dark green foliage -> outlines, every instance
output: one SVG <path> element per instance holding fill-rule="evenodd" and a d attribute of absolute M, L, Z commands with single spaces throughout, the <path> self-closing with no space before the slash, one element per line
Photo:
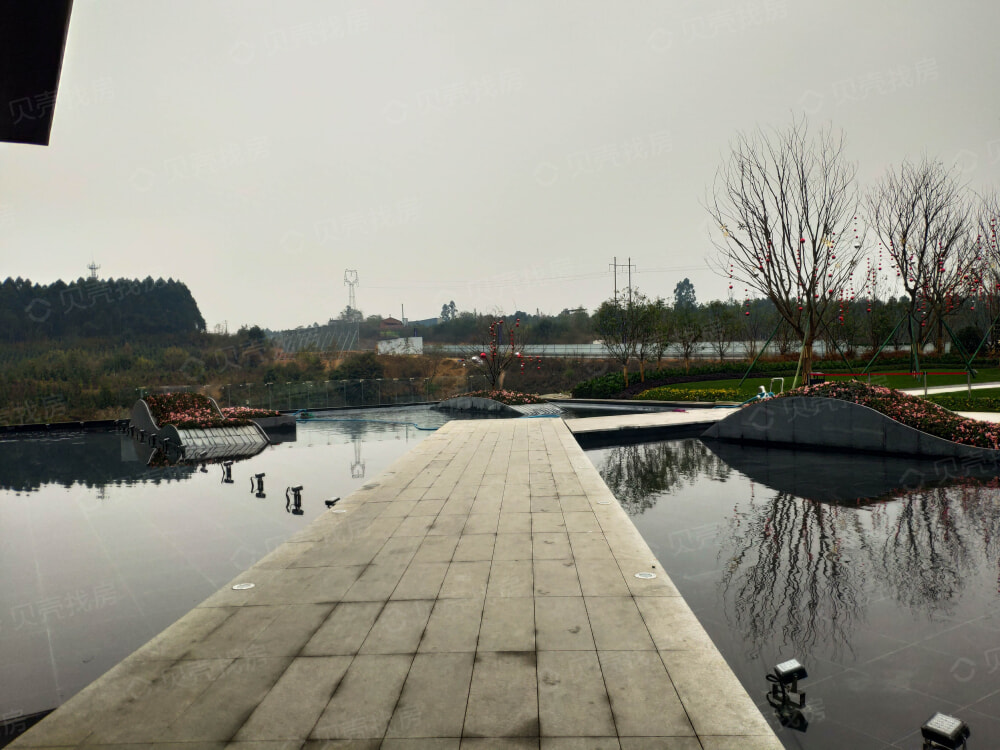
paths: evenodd
<path fill-rule="evenodd" d="M 3 323 L 0 338 L 8 343 L 56 340 L 62 341 L 98 337 L 122 341 L 168 334 L 185 334 L 205 331 L 205 322 L 188 288 L 180 281 L 147 278 L 143 280 L 131 279 L 79 279 L 68 284 L 60 280 L 48 285 L 34 284 L 29 280 L 7 278 L 0 286 L 0 319 Z"/>
<path fill-rule="evenodd" d="M 557 315 L 533 314 L 522 311 L 503 316 L 506 320 L 519 319 L 528 341 L 532 344 L 573 344 L 590 343 L 595 337 L 591 317 L 585 308 L 565 309 Z M 452 309 L 449 303 L 448 317 L 436 325 L 427 327 L 418 327 L 418 335 L 424 337 L 426 344 L 464 344 L 475 340 L 478 333 L 488 326 L 491 316 Z"/>
<path fill-rule="evenodd" d="M 373 379 L 382 378 L 384 374 L 384 367 L 374 352 L 367 351 L 349 357 L 339 366 L 331 372 L 329 379 L 333 380 L 360 379 Z"/>
<path fill-rule="evenodd" d="M 969 325 L 964 327 L 957 331 L 956 336 L 958 342 L 964 350 L 966 354 L 971 356 L 978 348 L 983 338 L 983 332 L 974 326 Z"/>
<path fill-rule="evenodd" d="M 646 388 L 654 387 L 657 380 L 681 378 L 672 382 L 723 379 L 727 377 L 740 378 L 746 371 L 748 362 L 718 362 L 692 367 L 688 370 L 680 367 L 646 371 Z M 571 395 L 575 398 L 620 398 L 626 389 L 623 374 L 619 372 L 614 372 L 586 380 L 573 387 Z M 753 375 L 793 375 L 795 368 L 795 361 L 768 361 L 760 360 L 754 367 Z M 957 353 L 940 357 L 927 356 L 922 359 L 922 366 L 935 369 L 945 366 L 965 367 Z M 814 372 L 845 372 L 845 364 L 842 359 L 818 361 L 814 363 Z M 906 369 L 906 353 L 899 353 L 892 357 L 885 355 L 878 360 L 879 369 L 894 367 Z M 853 371 L 859 372 L 869 363 L 866 359 L 848 360 Z M 992 366 L 993 362 L 979 359 L 973 364 L 983 368 Z"/>
<path fill-rule="evenodd" d="M 674 305 L 675 309 L 693 309 L 698 308 L 694 286 L 687 277 L 677 283 L 674 289 Z"/>

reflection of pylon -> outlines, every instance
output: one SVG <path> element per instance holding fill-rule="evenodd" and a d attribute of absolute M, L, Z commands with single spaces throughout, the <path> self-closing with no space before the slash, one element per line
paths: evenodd
<path fill-rule="evenodd" d="M 361 456 L 361 436 L 352 438 L 354 450 L 354 458 L 351 464 L 351 474 L 352 478 L 364 478 L 365 474 L 365 463 Z"/>

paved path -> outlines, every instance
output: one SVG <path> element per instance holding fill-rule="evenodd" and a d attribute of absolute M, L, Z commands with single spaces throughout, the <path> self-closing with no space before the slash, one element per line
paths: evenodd
<path fill-rule="evenodd" d="M 561 419 L 451 421 L 371 483 L 328 512 L 61 707 L 15 743 L 16 747 L 174 747 L 186 750 L 231 747 L 263 750 L 300 748 L 424 750 L 469 748 L 643 750 L 777 750 L 782 747 Z M 254 583 L 252 590 L 232 590 L 237 583 Z M 635 578 L 638 572 L 657 574 L 652 580 Z"/>
<path fill-rule="evenodd" d="M 695 408 L 688 410 L 666 411 L 638 414 L 624 414 L 565 420 L 568 427 L 578 440 L 586 443 L 607 442 L 619 442 L 623 440 L 650 440 L 698 436 L 717 421 L 732 413 L 736 406 L 715 408 Z"/>
<path fill-rule="evenodd" d="M 967 384 L 959 385 L 930 386 L 926 389 L 928 394 L 952 393 L 967 392 L 968 388 Z M 976 383 L 972 384 L 972 389 L 975 390 L 1000 388 L 1000 383 L 994 382 L 988 382 L 984 383 Z M 907 389 L 900 389 L 902 392 L 913 395 L 924 396 L 924 388 L 922 387 Z"/>

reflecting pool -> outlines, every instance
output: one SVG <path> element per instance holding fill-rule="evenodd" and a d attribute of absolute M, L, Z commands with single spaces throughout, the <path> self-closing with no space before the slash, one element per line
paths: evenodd
<path fill-rule="evenodd" d="M 587 452 L 736 674 L 790 749 L 919 748 L 919 727 L 937 710 L 961 718 L 971 727 L 970 748 L 1000 748 L 1000 492 L 996 478 L 983 476 L 977 467 L 938 462 L 922 467 L 909 460 L 751 447 L 692 439 L 591 450 Z M 796 657 L 809 671 L 800 688 L 808 694 L 804 710 L 784 713 L 785 727 L 764 698 L 770 686 L 765 677 L 778 663 Z"/>
<path fill-rule="evenodd" d="M 325 418 L 299 423 L 295 440 L 267 447 L 262 453 L 231 466 L 232 483 L 224 482 L 222 465 L 149 467 L 141 445 L 118 433 L 71 433 L 0 440 L 0 569 L 3 577 L 0 592 L 0 721 L 55 708 L 326 510 L 324 499 L 351 494 L 449 419 L 425 406 L 328 414 Z M 302 515 L 286 510 L 285 488 L 302 485 Z M 263 493 L 252 482 L 253 475 L 263 473 Z"/>

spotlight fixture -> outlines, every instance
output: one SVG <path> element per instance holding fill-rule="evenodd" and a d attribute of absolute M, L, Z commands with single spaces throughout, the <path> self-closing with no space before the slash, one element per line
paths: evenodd
<path fill-rule="evenodd" d="M 804 692 L 799 692 L 798 681 L 807 678 L 807 673 L 803 665 L 797 659 L 790 659 L 775 666 L 773 673 L 766 675 L 766 679 L 772 684 L 770 692 L 765 696 L 770 706 L 775 709 L 776 715 L 782 725 L 798 731 L 805 732 L 808 726 L 808 721 L 800 709 L 805 708 L 806 696 Z"/>
<path fill-rule="evenodd" d="M 803 665 L 796 659 L 790 659 L 775 666 L 773 675 L 767 675 L 767 680 L 773 683 L 768 699 L 772 706 L 777 707 L 797 703 L 799 708 L 805 707 L 806 694 L 798 690 L 798 680 L 807 678 L 808 674 Z"/>
<path fill-rule="evenodd" d="M 774 669 L 774 674 L 780 685 L 792 685 L 792 692 L 798 692 L 796 688 L 798 680 L 807 678 L 807 673 L 803 665 L 795 659 L 790 659 L 777 665 Z"/>
<path fill-rule="evenodd" d="M 923 738 L 923 750 L 957 750 L 967 747 L 966 740 L 970 735 L 970 731 L 967 725 L 960 719 L 938 712 L 928 719 L 921 728 L 921 734 Z"/>
<path fill-rule="evenodd" d="M 303 515 L 301 492 L 302 492 L 303 486 L 294 486 L 286 488 L 286 511 L 294 515 Z M 291 491 L 291 497 L 288 495 Z"/>
<path fill-rule="evenodd" d="M 265 473 L 261 472 L 253 475 L 251 479 L 251 491 L 254 492 L 254 486 L 256 481 L 256 487 L 255 496 L 258 498 L 265 498 L 266 496 L 264 489 L 264 481 Z"/>

